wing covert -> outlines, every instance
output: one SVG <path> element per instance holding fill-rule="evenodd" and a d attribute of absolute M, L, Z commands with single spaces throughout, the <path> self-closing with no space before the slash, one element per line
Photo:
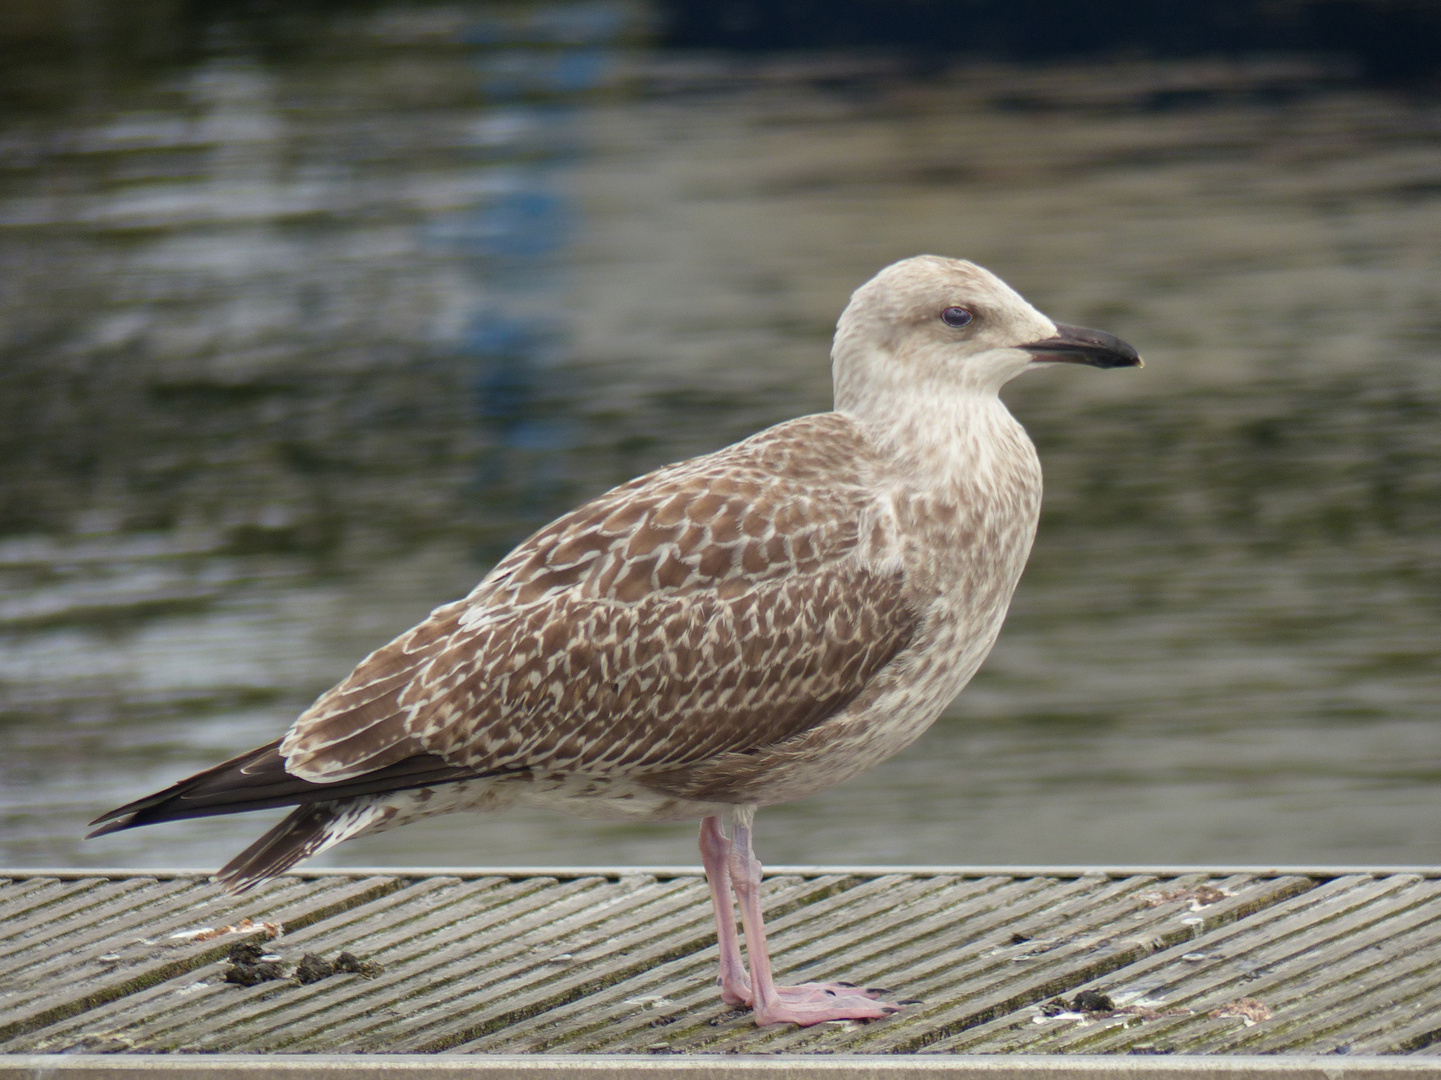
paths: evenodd
<path fill-rule="evenodd" d="M 865 482 L 866 448 L 845 418 L 829 414 L 783 424 L 720 453 L 669 467 L 605 493 L 523 542 L 463 601 L 437 609 L 428 620 L 376 652 L 299 718 L 281 746 L 291 772 L 316 783 L 346 779 L 418 754 L 433 754 L 458 767 L 640 773 L 690 764 L 719 753 L 768 745 L 813 725 L 849 700 L 912 638 L 920 618 L 896 561 L 875 550 L 874 498 Z"/>

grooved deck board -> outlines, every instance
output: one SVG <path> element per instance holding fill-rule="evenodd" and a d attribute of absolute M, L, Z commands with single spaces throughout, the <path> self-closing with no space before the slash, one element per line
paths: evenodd
<path fill-rule="evenodd" d="M 756 1029 L 747 1012 L 723 1006 L 715 985 L 717 951 L 704 878 L 691 869 L 300 871 L 232 899 L 200 872 L 7 872 L 0 876 L 0 1053 L 10 1055 L 201 1053 L 211 1055 L 431 1054 L 526 1059 L 639 1055 L 899 1055 L 929 1060 L 965 1055 L 1349 1055 L 1434 1061 L 1441 1048 L 1441 874 L 1434 870 L 1206 868 L 809 868 L 778 868 L 767 876 L 764 900 L 777 976 L 788 982 L 842 977 L 916 1002 L 886 1021 Z M 343 974 L 302 986 L 293 976 L 247 988 L 225 981 L 227 951 L 239 941 L 265 941 L 264 921 L 284 929 L 266 948 L 292 967 L 304 954 L 349 952 L 384 966 L 378 975 Z M 1124 1011 L 1079 1013 L 1064 1008 L 1082 990 L 1104 991 Z M 1247 997 L 1264 1003 L 1271 1016 L 1258 1020 L 1226 1014 L 1225 1007 Z M 205 940 L 195 931 L 236 925 L 248 917 L 252 927 Z"/>

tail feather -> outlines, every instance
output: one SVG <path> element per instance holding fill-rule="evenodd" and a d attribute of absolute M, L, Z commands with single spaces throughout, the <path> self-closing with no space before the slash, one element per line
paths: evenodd
<path fill-rule="evenodd" d="M 414 815 L 397 817 L 406 802 L 396 794 L 419 789 L 451 790 L 451 800 L 468 787 L 467 781 L 527 771 L 521 765 L 485 772 L 450 764 L 435 754 L 417 754 L 366 773 L 326 784 L 305 780 L 288 772 L 277 740 L 183 780 L 171 787 L 115 809 L 95 819 L 87 838 L 155 823 L 205 816 L 232 814 L 284 806 L 295 806 L 291 814 L 224 866 L 217 876 L 236 895 L 357 834 L 414 819 Z M 463 798 L 455 807 L 428 791 L 417 797 L 417 807 L 431 806 L 418 816 L 469 806 Z"/>
<path fill-rule="evenodd" d="M 429 786 L 486 775 L 472 769 L 454 766 L 434 754 L 419 754 L 366 774 L 332 783 L 320 783 L 304 780 L 287 771 L 276 740 L 193 776 L 166 789 L 107 812 L 90 823 L 99 827 L 87 834 L 87 838 L 154 823 L 198 817 L 239 813 L 270 808 L 331 802 L 347 798 Z"/>
<path fill-rule="evenodd" d="M 218 872 L 217 877 L 233 895 L 242 894 L 263 881 L 280 874 L 306 859 L 387 821 L 396 812 L 377 797 L 363 798 L 302 804 L 282 821 L 237 855 Z"/>

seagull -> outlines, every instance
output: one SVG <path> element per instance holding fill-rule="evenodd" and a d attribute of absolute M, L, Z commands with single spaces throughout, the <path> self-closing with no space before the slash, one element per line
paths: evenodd
<path fill-rule="evenodd" d="M 91 836 L 166 821 L 292 805 L 292 813 L 222 868 L 218 878 L 237 894 L 347 839 L 443 813 L 536 805 L 614 821 L 700 821 L 700 851 L 716 920 L 722 1000 L 752 1009 L 757 1025 L 881 1019 L 902 1008 L 878 992 L 839 982 L 776 986 L 765 938 L 753 825 L 757 809 L 814 795 L 870 768 L 918 739 L 975 673 L 996 639 L 1036 533 L 1042 486 L 1036 449 L 997 395 L 1007 381 L 1040 364 L 1141 367 L 1137 350 L 1109 333 L 1054 323 L 991 272 L 967 261 L 923 254 L 889 265 L 856 290 L 838 321 L 833 348 L 834 410 L 786 421 L 714 453 L 662 467 L 588 501 L 526 539 L 466 595 L 375 651 L 305 711 L 281 738 L 99 817 Z"/>

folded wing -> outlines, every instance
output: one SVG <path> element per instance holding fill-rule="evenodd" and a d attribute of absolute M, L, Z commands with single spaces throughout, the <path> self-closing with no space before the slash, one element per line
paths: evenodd
<path fill-rule="evenodd" d="M 466 599 L 437 610 L 429 619 L 371 656 L 299 719 L 280 747 L 293 774 L 321 783 L 346 781 L 424 753 L 480 773 L 511 769 L 637 776 L 778 742 L 818 722 L 855 696 L 910 639 L 920 619 L 866 482 L 866 447 L 847 419 L 832 414 L 784 424 L 720 453 L 668 468 L 613 490 L 559 520 L 521 545 Z"/>
<path fill-rule="evenodd" d="M 875 505 L 865 443 L 846 418 L 830 414 L 785 423 L 726 450 L 641 477 L 586 504 L 520 544 L 467 598 L 447 606 L 370 656 L 301 715 L 284 738 L 97 818 L 97 834 L 160 821 L 288 805 L 347 804 L 353 798 L 507 773 L 643 777 L 780 742 L 815 725 L 851 700 L 910 641 L 920 621 L 919 606 L 900 569 L 887 521 Z"/>

